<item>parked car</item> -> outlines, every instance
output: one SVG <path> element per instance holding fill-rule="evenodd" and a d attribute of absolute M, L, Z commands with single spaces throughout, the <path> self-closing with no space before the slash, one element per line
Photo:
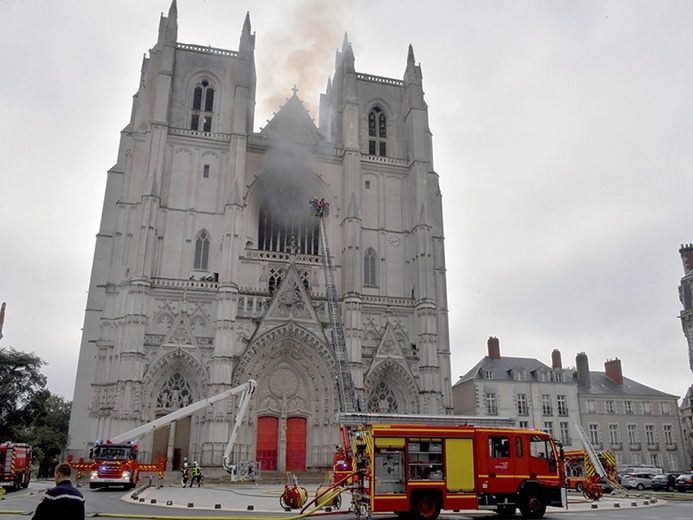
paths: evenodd
<path fill-rule="evenodd" d="M 618 483 L 621 484 L 621 481 L 623 476 L 631 474 L 631 472 L 629 471 L 621 471 L 617 473 L 617 475 Z"/>
<path fill-rule="evenodd" d="M 678 477 L 675 482 L 675 489 L 680 492 L 684 492 L 689 490 L 693 490 L 693 474 L 689 473 L 687 474 L 683 474 Z"/>
<path fill-rule="evenodd" d="M 650 488 L 652 484 L 652 480 L 655 475 L 648 473 L 634 473 L 623 476 L 621 480 L 621 485 L 628 489 L 633 489 L 642 490 L 646 488 Z"/>
<path fill-rule="evenodd" d="M 665 490 L 670 492 L 674 491 L 674 487 L 676 479 L 678 475 L 672 474 L 663 474 L 659 475 L 655 475 L 652 480 L 651 484 L 651 488 L 656 491 L 661 490 Z"/>

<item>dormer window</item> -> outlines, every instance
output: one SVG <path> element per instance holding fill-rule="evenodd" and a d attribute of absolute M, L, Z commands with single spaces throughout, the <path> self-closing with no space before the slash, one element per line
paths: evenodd
<path fill-rule="evenodd" d="M 387 156 L 387 117 L 380 107 L 376 106 L 369 112 L 368 117 L 369 155 Z"/>
<path fill-rule="evenodd" d="M 211 132 L 212 128 L 212 120 L 215 92 L 206 78 L 195 86 L 193 92 L 192 107 L 190 121 L 190 129 L 206 132 Z"/>
<path fill-rule="evenodd" d="M 487 368 L 483 370 L 483 375 L 484 379 L 488 379 L 490 380 L 494 379 L 494 373 L 493 369 L 489 368 Z"/>

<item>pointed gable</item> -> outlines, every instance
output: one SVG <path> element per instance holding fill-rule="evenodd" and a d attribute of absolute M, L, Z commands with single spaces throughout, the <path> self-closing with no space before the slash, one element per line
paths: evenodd
<path fill-rule="evenodd" d="M 389 321 L 387 322 L 386 328 L 380 343 L 375 353 L 374 360 L 376 361 L 388 358 L 393 359 L 404 360 L 405 357 L 393 327 Z"/>
<path fill-rule="evenodd" d="M 324 337 L 322 326 L 313 307 L 312 302 L 303 283 L 294 263 L 292 262 L 270 301 L 268 308 L 257 329 L 255 335 L 262 334 L 289 320 L 299 324 L 309 330 Z"/>
<path fill-rule="evenodd" d="M 186 312 L 180 312 L 173 323 L 169 332 L 163 342 L 164 345 L 172 345 L 170 344 L 181 346 L 186 345 L 197 346 L 192 331 L 190 320 Z"/>
<path fill-rule="evenodd" d="M 302 102 L 294 90 L 294 93 L 262 130 L 260 134 L 264 137 L 276 140 L 299 142 L 314 145 L 326 141 L 320 132 Z"/>

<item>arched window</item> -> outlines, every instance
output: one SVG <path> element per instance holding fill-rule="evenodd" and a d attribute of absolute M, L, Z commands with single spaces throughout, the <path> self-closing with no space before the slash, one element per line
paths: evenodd
<path fill-rule="evenodd" d="M 258 250 L 313 255 L 319 255 L 319 222 L 317 218 L 311 217 L 301 204 L 301 193 L 295 194 L 293 187 L 287 186 L 281 188 L 283 197 L 277 198 L 275 193 L 273 197 L 268 196 L 262 203 L 259 213 L 258 232 Z"/>
<path fill-rule="evenodd" d="M 397 400 L 394 394 L 386 382 L 381 381 L 372 391 L 368 399 L 368 411 L 374 413 L 397 413 L 399 408 Z"/>
<path fill-rule="evenodd" d="M 385 114 L 380 107 L 376 106 L 368 113 L 369 154 L 370 155 L 387 156 L 387 119 Z"/>
<path fill-rule="evenodd" d="M 368 248 L 364 257 L 363 274 L 364 272 L 364 286 L 377 286 L 376 275 L 376 253 L 372 248 Z"/>
<path fill-rule="evenodd" d="M 210 243 L 208 235 L 206 231 L 201 231 L 197 238 L 195 248 L 194 269 L 206 270 L 208 269 L 209 251 L 209 245 Z"/>
<path fill-rule="evenodd" d="M 180 373 L 174 373 L 162 387 L 157 398 L 157 408 L 162 409 L 179 409 L 192 403 L 192 392 L 189 384 Z"/>
<path fill-rule="evenodd" d="M 192 107 L 190 121 L 190 129 L 206 132 L 211 132 L 212 128 L 212 120 L 215 90 L 210 85 L 209 81 L 205 79 L 194 87 L 193 94 Z"/>
<path fill-rule="evenodd" d="M 280 268 L 270 268 L 269 270 L 268 289 L 269 293 L 273 294 L 276 289 L 278 288 L 281 283 L 283 277 L 284 271 Z"/>

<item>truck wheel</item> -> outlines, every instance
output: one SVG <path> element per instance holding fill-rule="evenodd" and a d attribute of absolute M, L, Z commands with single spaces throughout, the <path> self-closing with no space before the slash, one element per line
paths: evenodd
<path fill-rule="evenodd" d="M 578 493 L 582 493 L 582 492 L 584 488 L 582 483 L 580 482 L 579 481 L 576 485 L 575 489 Z"/>
<path fill-rule="evenodd" d="M 514 515 L 516 511 L 516 507 L 512 505 L 499 505 L 497 511 L 498 516 L 505 519 L 506 518 L 510 518 Z"/>
<path fill-rule="evenodd" d="M 543 517 L 546 509 L 546 505 L 542 499 L 541 495 L 534 490 L 531 490 L 521 499 L 520 508 L 523 517 L 528 518 L 537 519 Z"/>
<path fill-rule="evenodd" d="M 421 520 L 435 520 L 438 518 L 441 508 L 435 496 L 429 493 L 423 492 L 425 493 L 418 494 L 413 500 L 413 507 L 412 509 L 415 517 Z"/>

